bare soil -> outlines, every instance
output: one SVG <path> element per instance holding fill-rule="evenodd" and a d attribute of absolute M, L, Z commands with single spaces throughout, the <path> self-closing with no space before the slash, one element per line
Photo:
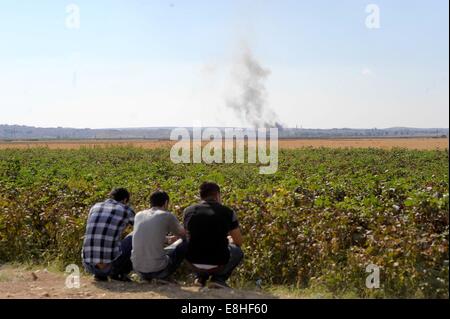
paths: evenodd
<path fill-rule="evenodd" d="M 261 299 L 270 299 L 279 297 L 261 291 L 200 288 L 184 284 L 176 284 L 160 285 L 152 283 L 136 282 L 127 283 L 114 281 L 104 282 L 95 282 L 91 276 L 81 275 L 80 280 L 80 288 L 66 288 L 66 278 L 67 274 L 61 272 L 49 271 L 45 269 L 29 270 L 24 267 L 20 267 L 9 265 L 0 266 L 0 299 L 120 299 L 164 299 L 168 298 L 185 299 L 209 299 L 213 298 L 242 299 L 248 298 Z"/>

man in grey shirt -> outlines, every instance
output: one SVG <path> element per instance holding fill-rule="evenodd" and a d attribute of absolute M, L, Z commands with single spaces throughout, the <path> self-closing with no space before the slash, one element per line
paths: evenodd
<path fill-rule="evenodd" d="M 187 245 L 184 239 L 186 233 L 176 217 L 172 213 L 168 211 L 169 201 L 169 197 L 167 193 L 162 191 L 155 191 L 150 198 L 151 208 L 140 212 L 136 214 L 135 219 L 133 235 L 131 258 L 134 270 L 141 275 L 144 280 L 161 279 L 166 279 L 175 272 L 183 260 L 187 249 Z M 170 232 L 173 236 L 167 236 Z M 166 248 L 166 244 L 172 244 Z"/>

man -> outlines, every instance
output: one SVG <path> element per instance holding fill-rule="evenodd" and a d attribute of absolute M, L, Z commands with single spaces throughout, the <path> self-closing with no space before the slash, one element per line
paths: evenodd
<path fill-rule="evenodd" d="M 134 221 L 134 212 L 128 205 L 130 198 L 130 194 L 125 188 L 116 188 L 110 194 L 110 198 L 104 202 L 95 204 L 90 210 L 88 218 L 82 252 L 83 265 L 88 272 L 93 274 L 97 281 L 108 281 L 108 275 L 111 279 L 123 281 L 130 281 L 127 275 L 131 272 L 132 266 L 130 258 L 131 252 L 132 239 L 131 234 L 121 241 L 121 237 L 127 225 L 133 225 Z"/>
<path fill-rule="evenodd" d="M 196 275 L 195 284 L 199 286 L 205 286 L 210 276 L 209 288 L 229 288 L 226 282 L 243 258 L 243 253 L 240 247 L 242 244 L 242 238 L 237 217 L 233 210 L 221 204 L 221 198 L 220 189 L 217 184 L 209 182 L 204 182 L 200 187 L 200 196 L 202 200 L 200 203 L 186 208 L 184 212 L 184 224 L 188 234 L 188 246 L 186 258 L 193 268 Z"/>
<path fill-rule="evenodd" d="M 133 246 L 131 258 L 134 270 L 139 273 L 142 279 L 149 281 L 155 279 L 162 281 L 166 281 L 176 270 L 181 264 L 184 258 L 186 251 L 186 242 L 179 239 L 185 237 L 185 231 L 175 215 L 168 211 L 169 205 L 169 197 L 167 193 L 162 191 L 156 191 L 150 195 L 151 208 L 140 212 L 136 216 L 133 234 Z M 170 233 L 175 236 L 166 236 Z M 166 243 L 171 245 L 165 248 Z"/>

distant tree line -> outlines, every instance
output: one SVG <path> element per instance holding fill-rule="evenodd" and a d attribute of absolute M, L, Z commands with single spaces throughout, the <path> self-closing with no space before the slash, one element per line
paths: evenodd
<path fill-rule="evenodd" d="M 10 125 L 0 125 L 0 139 L 5 140 L 13 140 L 24 139 L 28 140 L 37 139 L 169 139 L 173 127 L 149 128 L 100 129 L 80 129 L 56 127 L 57 128 L 45 128 L 28 126 Z M 448 137 L 449 133 L 449 128 L 413 128 L 395 127 L 397 128 L 375 129 L 353 129 L 349 128 L 319 129 L 289 128 L 281 128 L 279 131 L 279 138 L 352 138 L 375 137 Z"/>

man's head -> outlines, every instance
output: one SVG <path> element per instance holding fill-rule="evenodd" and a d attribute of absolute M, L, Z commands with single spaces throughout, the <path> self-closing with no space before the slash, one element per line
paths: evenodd
<path fill-rule="evenodd" d="M 129 202 L 130 198 L 130 194 L 127 189 L 123 188 L 116 188 L 112 190 L 109 195 L 111 199 L 126 204 Z"/>
<path fill-rule="evenodd" d="M 202 200 L 211 200 L 219 202 L 221 202 L 220 189 L 219 185 L 215 183 L 211 182 L 203 182 L 200 186 L 200 196 Z"/>
<path fill-rule="evenodd" d="M 151 207 L 159 207 L 161 208 L 168 209 L 169 201 L 169 196 L 166 192 L 158 190 L 158 191 L 153 192 L 150 197 L 150 203 Z"/>

